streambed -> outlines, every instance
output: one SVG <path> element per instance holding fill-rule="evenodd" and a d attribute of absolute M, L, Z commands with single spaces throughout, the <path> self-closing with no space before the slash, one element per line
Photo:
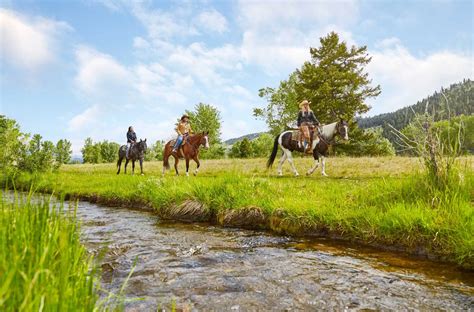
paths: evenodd
<path fill-rule="evenodd" d="M 206 224 L 179 224 L 162 222 L 154 214 L 141 211 L 101 206 L 80 201 L 77 213 L 82 222 L 83 239 L 88 249 L 97 253 L 107 248 L 103 260 L 103 288 L 117 293 L 136 261 L 135 270 L 127 284 L 125 292 L 126 299 L 138 299 L 126 303 L 126 309 L 132 311 L 156 310 L 158 306 L 169 307 L 174 300 L 177 307 L 186 310 L 231 310 L 235 311 L 260 310 L 312 310 L 316 309 L 337 310 L 347 309 L 352 310 L 372 309 L 381 310 L 469 310 L 474 308 L 474 273 L 462 271 L 449 265 L 399 255 L 326 239 L 310 239 L 275 236 L 265 232 L 216 227 Z"/>

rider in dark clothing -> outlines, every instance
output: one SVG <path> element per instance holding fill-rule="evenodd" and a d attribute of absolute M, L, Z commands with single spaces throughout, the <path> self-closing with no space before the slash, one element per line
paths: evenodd
<path fill-rule="evenodd" d="M 129 151 L 132 145 L 137 142 L 137 137 L 132 126 L 130 126 L 127 133 L 127 145 L 126 154 L 126 158 L 128 158 Z"/>

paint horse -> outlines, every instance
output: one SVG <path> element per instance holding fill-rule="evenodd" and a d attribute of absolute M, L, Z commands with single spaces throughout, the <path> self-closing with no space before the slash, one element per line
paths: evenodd
<path fill-rule="evenodd" d="M 179 175 L 178 168 L 179 158 L 185 158 L 186 164 L 186 176 L 189 176 L 189 163 L 191 159 L 195 161 L 197 166 L 193 175 L 197 175 L 200 166 L 199 155 L 199 150 L 200 146 L 204 146 L 208 150 L 209 146 L 208 132 L 204 132 L 186 137 L 181 146 L 176 153 L 172 153 L 173 145 L 174 147 L 175 140 L 172 140 L 167 143 L 164 148 L 163 159 L 163 176 L 166 170 L 170 168 L 169 161 L 169 157 L 173 156 L 175 159 L 174 167 L 177 175 Z"/>
<path fill-rule="evenodd" d="M 335 137 L 337 134 L 345 140 L 348 140 L 348 123 L 341 119 L 340 121 L 325 125 L 321 127 L 321 133 L 315 137 L 312 143 L 313 149 L 312 153 L 314 158 L 314 164 L 307 172 L 307 176 L 313 173 L 319 165 L 319 161 L 321 158 L 321 174 L 324 176 L 328 176 L 325 172 L 325 159 L 328 155 L 329 146 L 334 143 Z M 287 159 L 291 166 L 295 176 L 299 175 L 293 162 L 292 153 L 294 151 L 304 152 L 304 147 L 300 146 L 299 142 L 293 137 L 294 133 L 293 129 L 288 131 L 284 131 L 275 138 L 273 149 L 267 163 L 267 168 L 271 168 L 276 157 L 279 145 L 283 151 L 283 154 L 278 165 L 278 175 L 282 176 L 282 165 Z"/>
<path fill-rule="evenodd" d="M 139 160 L 140 166 L 141 175 L 143 175 L 143 165 L 144 155 L 147 149 L 146 139 L 133 144 L 130 148 L 127 159 L 126 155 L 126 151 L 127 145 L 122 145 L 119 149 L 118 153 L 119 157 L 117 164 L 118 169 L 117 174 L 121 173 L 120 172 L 122 160 L 125 158 L 126 160 L 124 168 L 124 173 L 126 174 L 127 165 L 131 159 L 132 161 L 132 175 L 134 174 L 135 162 L 137 160 Z"/>

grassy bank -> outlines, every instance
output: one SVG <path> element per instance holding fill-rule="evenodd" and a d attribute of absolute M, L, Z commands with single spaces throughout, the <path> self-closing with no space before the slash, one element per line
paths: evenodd
<path fill-rule="evenodd" d="M 93 311 L 96 307 L 96 302 L 98 298 L 95 287 L 96 277 L 92 259 L 81 244 L 79 238 L 79 230 L 73 213 L 62 212 L 57 209 L 50 209 L 48 202 L 34 203 L 27 200 L 3 201 L 0 193 L 0 311 Z"/>
<path fill-rule="evenodd" d="M 473 158 L 462 158 L 457 179 L 452 188 L 442 192 L 435 190 L 421 172 L 418 161 L 414 158 L 385 157 L 381 158 L 333 158 L 328 161 L 327 173 L 332 177 L 324 178 L 316 173 L 311 177 L 291 177 L 287 167 L 286 177 L 279 178 L 275 176 L 275 169 L 269 172 L 264 169 L 265 160 L 205 160 L 198 177 L 176 177 L 171 174 L 161 178 L 161 163 L 153 162 L 145 164 L 145 176 L 115 175 L 115 165 L 74 165 L 62 167 L 59 173 L 39 176 L 21 175 L 15 178 L 16 187 L 28 187 L 32 182 L 41 191 L 70 195 L 115 205 L 139 205 L 154 208 L 161 216 L 173 219 L 195 221 L 214 221 L 226 226 L 235 226 L 270 229 L 277 232 L 302 235 L 313 234 L 337 237 L 375 245 L 392 246 L 414 253 L 427 253 L 468 268 L 474 268 L 474 215 L 472 190 L 474 185 Z M 299 170 L 302 174 L 311 164 L 311 159 L 295 159 Z"/>

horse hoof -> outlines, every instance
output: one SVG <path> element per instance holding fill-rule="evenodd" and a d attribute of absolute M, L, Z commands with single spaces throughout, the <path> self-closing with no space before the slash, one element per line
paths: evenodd
<path fill-rule="evenodd" d="M 327 177 L 329 176 L 325 173 L 322 173 L 322 176 Z"/>
<path fill-rule="evenodd" d="M 141 173 L 141 176 L 144 176 L 144 173 Z"/>
<path fill-rule="evenodd" d="M 295 173 L 295 177 L 298 177 L 300 175 L 297 173 Z"/>

